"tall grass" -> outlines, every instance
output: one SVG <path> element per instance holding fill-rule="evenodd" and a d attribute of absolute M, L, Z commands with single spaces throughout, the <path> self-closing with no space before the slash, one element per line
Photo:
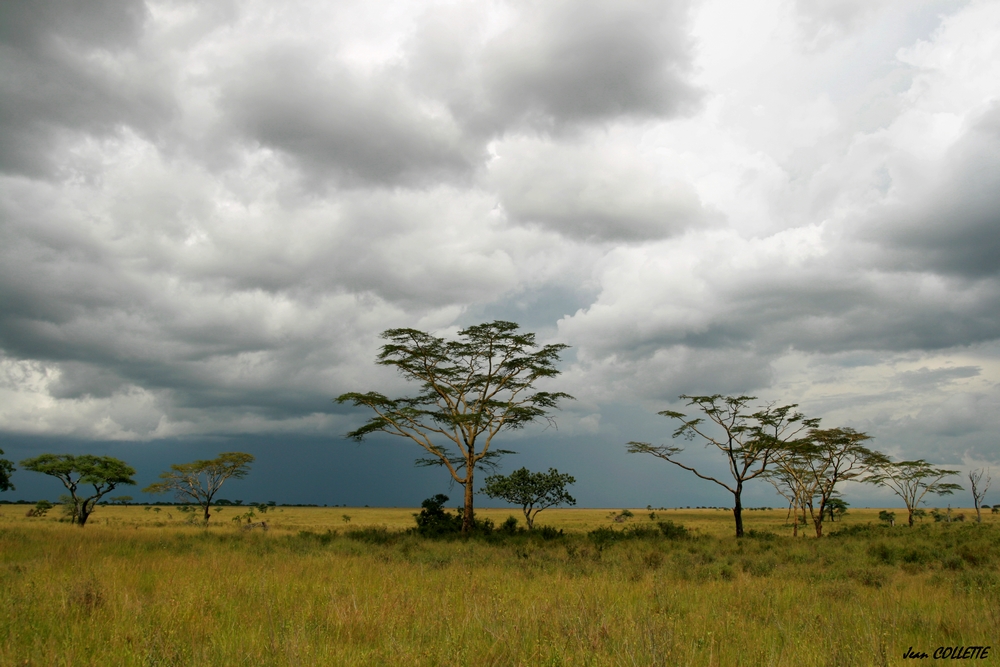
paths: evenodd
<path fill-rule="evenodd" d="M 0 653 L 1 665 L 328 665 L 351 664 L 446 665 L 903 665 L 902 654 L 911 646 L 929 653 L 937 646 L 990 644 L 1000 626 L 1000 536 L 993 525 L 927 524 L 910 529 L 864 525 L 821 539 L 793 539 L 766 529 L 781 524 L 777 512 L 754 527 L 754 536 L 737 541 L 714 526 L 730 527 L 727 513 L 706 514 L 692 532 L 632 529 L 610 540 L 586 532 L 605 524 L 603 518 L 554 540 L 522 535 L 466 540 L 429 540 L 363 521 L 360 509 L 315 511 L 311 525 L 299 518 L 267 533 L 238 531 L 224 521 L 209 530 L 172 523 L 158 528 L 140 508 L 116 508 L 116 513 L 100 511 L 88 527 L 5 517 L 0 525 Z"/>

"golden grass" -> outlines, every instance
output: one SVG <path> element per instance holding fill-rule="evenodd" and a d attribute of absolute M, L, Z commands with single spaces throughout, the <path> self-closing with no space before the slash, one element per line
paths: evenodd
<path fill-rule="evenodd" d="M 965 524 L 926 524 L 913 530 L 872 528 L 851 537 L 790 539 L 782 511 L 747 513 L 747 529 L 780 533 L 778 537 L 735 540 L 730 513 L 713 510 L 671 510 L 657 515 L 697 530 L 697 539 L 673 541 L 651 536 L 604 545 L 586 537 L 585 530 L 612 525 L 607 510 L 547 510 L 538 521 L 565 530 L 568 536 L 548 541 L 523 536 L 494 540 L 428 540 L 390 530 L 412 526 L 412 509 L 348 508 L 276 508 L 263 517 L 274 528 L 267 533 L 237 531 L 229 520 L 237 508 L 225 508 L 211 529 L 184 525 L 180 513 L 163 509 L 158 516 L 139 507 L 101 507 L 83 530 L 51 519 L 24 519 L 24 506 L 0 506 L 0 665 L 655 665 L 903 665 L 902 653 L 911 646 L 929 653 L 938 646 L 990 644 L 1000 625 L 1000 540 L 993 515 L 984 526 Z M 860 525 L 877 517 L 878 510 L 852 510 L 845 525 Z M 505 509 L 481 511 L 498 523 L 513 512 Z M 630 524 L 654 526 L 643 509 Z"/>

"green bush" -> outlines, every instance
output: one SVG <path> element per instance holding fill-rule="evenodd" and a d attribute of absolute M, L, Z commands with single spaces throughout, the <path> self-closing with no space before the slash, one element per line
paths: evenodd
<path fill-rule="evenodd" d="M 348 538 L 357 541 L 372 544 L 388 544 L 394 542 L 400 534 L 389 531 L 386 527 L 366 527 L 348 531 L 345 535 Z"/>
<path fill-rule="evenodd" d="M 422 509 L 419 514 L 414 515 L 417 526 L 416 530 L 421 536 L 430 537 L 461 533 L 462 521 L 458 515 L 450 513 L 444 510 L 444 505 L 450 498 L 443 494 L 438 494 L 421 502 Z"/>
<path fill-rule="evenodd" d="M 664 537 L 671 540 L 681 540 L 689 538 L 690 534 L 686 527 L 680 524 L 675 524 L 673 521 L 667 520 L 657 522 L 657 526 Z"/>

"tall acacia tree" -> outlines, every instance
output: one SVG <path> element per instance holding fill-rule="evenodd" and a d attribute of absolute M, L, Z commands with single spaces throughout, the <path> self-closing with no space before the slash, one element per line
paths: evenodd
<path fill-rule="evenodd" d="M 503 431 L 518 429 L 538 419 L 552 420 L 548 412 L 558 407 L 558 401 L 573 398 L 566 393 L 538 391 L 535 386 L 538 381 L 558 375 L 559 354 L 569 346 L 558 344 L 537 347 L 533 333 L 521 333 L 517 324 L 503 320 L 469 327 L 458 332 L 459 340 L 446 340 L 418 330 L 406 328 L 386 330 L 381 337 L 387 341 L 377 358 L 378 365 L 395 366 L 403 377 L 420 384 L 420 392 L 416 396 L 392 399 L 376 392 L 343 394 L 335 400 L 339 403 L 348 402 L 371 409 L 376 414 L 364 425 L 346 435 L 358 441 L 375 432 L 383 432 L 411 440 L 432 456 L 416 461 L 422 465 L 440 465 L 446 467 L 454 481 L 464 486 L 463 534 L 474 527 L 474 478 L 477 467 L 489 464 L 500 455 L 511 452 L 492 448 L 493 438 Z"/>
<path fill-rule="evenodd" d="M 210 507 L 215 496 L 225 481 L 230 478 L 242 479 L 250 472 L 249 466 L 255 460 L 252 455 L 240 452 L 221 453 L 217 458 L 209 460 L 199 460 L 189 463 L 171 465 L 171 469 L 159 475 L 162 481 L 150 485 L 142 491 L 155 494 L 173 491 L 177 499 L 199 505 L 203 510 L 204 522 L 208 523 L 210 516 Z"/>
<path fill-rule="evenodd" d="M 944 478 L 958 474 L 958 471 L 934 467 L 923 459 L 910 461 L 894 462 L 887 461 L 876 469 L 876 471 L 864 481 L 885 486 L 902 499 L 908 511 L 908 525 L 912 528 L 914 521 L 914 513 L 928 493 L 940 495 L 950 495 L 963 488 L 956 483 L 944 482 Z"/>
<path fill-rule="evenodd" d="M 69 491 L 69 499 L 73 504 L 71 516 L 73 522 L 81 527 L 85 525 L 99 500 L 120 485 L 135 485 L 133 478 L 136 471 L 120 459 L 106 456 L 83 455 L 77 456 L 66 454 L 61 455 L 45 454 L 34 458 L 24 460 L 20 464 L 24 469 L 57 477 Z M 80 486 L 88 484 L 93 487 L 94 493 L 88 496 L 80 493 Z"/>
<path fill-rule="evenodd" d="M 818 426 L 819 419 L 808 419 L 795 410 L 796 404 L 778 407 L 770 404 L 753 411 L 751 404 L 757 398 L 745 395 L 733 397 L 718 394 L 709 396 L 679 396 L 690 405 L 696 407 L 706 416 L 691 418 L 677 411 L 662 411 L 657 414 L 680 421 L 681 425 L 673 433 L 673 438 L 683 437 L 689 440 L 700 438 L 707 447 L 714 447 L 725 456 L 732 482 L 701 472 L 677 459 L 683 448 L 669 445 L 654 445 L 642 442 L 629 442 L 626 449 L 631 453 L 646 453 L 662 459 L 726 489 L 735 497 L 733 509 L 736 537 L 742 537 L 744 533 L 742 514 L 742 494 L 745 483 L 764 474 L 777 455 L 806 430 Z"/>

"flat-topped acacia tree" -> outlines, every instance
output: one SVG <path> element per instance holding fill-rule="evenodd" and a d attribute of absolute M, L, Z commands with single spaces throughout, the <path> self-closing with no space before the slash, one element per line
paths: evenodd
<path fill-rule="evenodd" d="M 402 376 L 420 384 L 420 392 L 414 396 L 391 399 L 377 392 L 341 394 L 335 401 L 339 403 L 348 402 L 371 409 L 376 414 L 367 423 L 346 435 L 358 441 L 373 433 L 382 432 L 409 439 L 430 454 L 430 458 L 418 459 L 419 465 L 440 465 L 447 468 L 453 480 L 464 487 L 463 533 L 469 533 L 474 525 L 474 478 L 476 469 L 510 451 L 491 448 L 495 437 L 503 431 L 518 429 L 538 419 L 552 420 L 549 411 L 557 408 L 560 400 L 573 398 L 566 393 L 539 391 L 535 386 L 538 381 L 558 375 L 559 354 L 569 346 L 558 344 L 538 346 L 533 333 L 519 333 L 519 325 L 503 320 L 468 327 L 458 332 L 458 340 L 447 340 L 419 330 L 404 328 L 386 330 L 381 337 L 387 341 L 376 359 L 378 364 L 396 367 Z"/>
<path fill-rule="evenodd" d="M 914 523 L 914 514 L 927 494 L 950 495 L 963 488 L 955 483 L 942 481 L 947 477 L 958 474 L 958 471 L 935 467 L 923 459 L 909 461 L 893 462 L 887 460 L 874 471 L 865 481 L 874 484 L 886 487 L 903 500 L 908 513 L 908 526 L 912 527 Z"/>
<path fill-rule="evenodd" d="M 71 514 L 72 522 L 80 526 L 84 526 L 100 499 L 120 485 L 135 485 L 134 477 L 136 470 L 119 459 L 107 456 L 55 454 L 44 454 L 37 457 L 21 461 L 21 466 L 27 470 L 49 475 L 58 478 L 70 493 L 70 501 L 73 505 Z M 79 486 L 87 484 L 93 486 L 94 494 L 87 496 L 80 493 Z"/>
<path fill-rule="evenodd" d="M 243 479 L 250 472 L 250 465 L 254 460 L 254 456 L 240 452 L 221 453 L 217 458 L 209 460 L 199 460 L 189 463 L 171 465 L 171 469 L 159 475 L 162 481 L 150 485 L 142 492 L 156 494 L 173 491 L 178 500 L 195 504 L 202 508 L 204 521 L 207 525 L 211 515 L 210 510 L 214 497 L 228 478 Z"/>

